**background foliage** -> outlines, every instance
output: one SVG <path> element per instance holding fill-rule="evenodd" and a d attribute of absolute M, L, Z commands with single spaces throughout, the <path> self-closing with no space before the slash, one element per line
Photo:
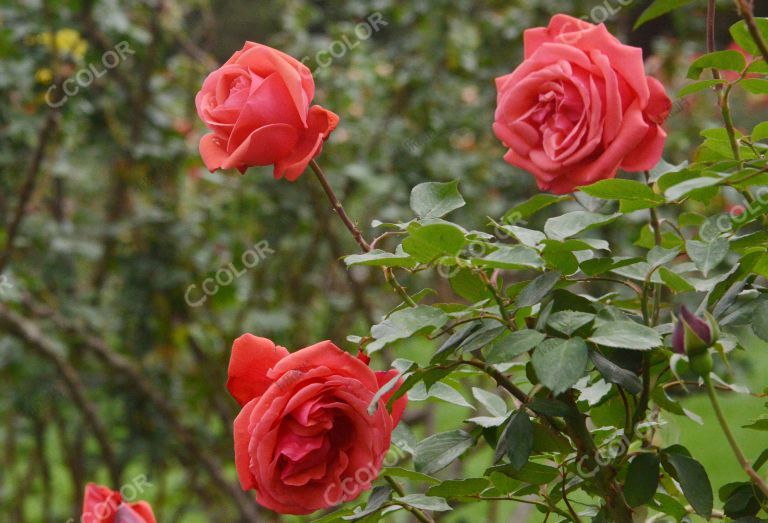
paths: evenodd
<path fill-rule="evenodd" d="M 194 96 L 204 76 L 247 39 L 265 43 L 301 58 L 308 55 L 318 89 L 316 101 L 342 117 L 320 160 L 350 213 L 370 237 L 372 219 L 395 223 L 411 219 L 409 189 L 421 182 L 458 180 L 467 205 L 450 216 L 467 229 L 488 229 L 489 218 L 500 219 L 512 206 L 537 192 L 531 179 L 502 162 L 503 149 L 490 130 L 495 98 L 493 78 L 511 70 L 522 59 L 521 34 L 525 28 L 544 24 L 555 11 L 588 17 L 597 6 L 616 11 L 606 23 L 625 42 L 644 47 L 648 67 L 674 94 L 683 84 L 691 58 L 704 52 L 704 1 L 630 31 L 647 2 L 529 1 L 278 1 L 257 4 L 244 1 L 5 1 L 0 7 L 0 257 L 0 420 L 0 516 L 9 521 L 59 521 L 78 516 L 84 483 L 89 480 L 119 486 L 144 473 L 153 485 L 140 496 L 152 503 L 160 522 L 235 521 L 259 509 L 235 484 L 230 426 L 237 409 L 223 389 L 231 340 L 247 330 L 294 349 L 328 338 L 354 351 L 349 335 L 365 336 L 399 300 L 372 268 L 339 262 L 356 247 L 331 214 L 314 179 L 306 175 L 293 184 L 272 181 L 268 169 L 251 169 L 246 176 L 205 172 L 196 150 L 202 130 L 194 111 Z M 479 375 L 452 383 L 454 393 L 411 403 L 405 422 L 417 439 L 456 427 L 456 420 L 492 413 L 471 386 L 492 390 L 494 382 Z M 693 159 L 700 129 L 722 125 L 713 93 L 704 91 L 674 103 L 665 158 L 671 164 Z M 732 461 L 722 459 L 724 440 L 714 429 L 703 430 L 684 416 L 669 416 L 659 436 L 666 445 L 682 442 L 709 470 L 715 491 L 742 472 Z M 46 92 L 59 78 L 100 62 L 104 53 L 125 40 L 135 53 L 55 109 L 46 104 Z M 231 263 L 242 270 L 242 254 L 266 239 L 272 253 L 196 307 L 184 300 L 186 292 Z M 541 521 L 543 516 L 528 506 L 508 503 L 461 505 L 440 521 Z M 759 392 L 767 379 L 765 343 L 749 333 L 739 342 L 749 350 L 726 371 Z M 622 252 L 647 252 L 649 235 L 644 214 L 591 234 Z M 440 342 L 416 338 L 399 341 L 377 354 L 373 365 L 383 368 L 398 356 L 426 364 Z M 766 115 L 765 96 L 734 93 L 734 118 L 746 134 Z M 429 304 L 456 300 L 448 281 L 427 270 L 401 278 L 407 289 L 433 288 Z M 477 477 L 493 463 L 493 449 L 482 445 L 469 458 L 454 462 L 441 477 Z M 710 215 L 740 200 L 736 191 L 726 190 L 689 200 L 678 211 Z M 728 398 L 728 410 L 737 425 L 747 425 L 766 401 L 757 394 Z M 738 18 L 725 1 L 716 32 L 719 49 L 731 44 L 728 28 Z M 365 41 L 355 38 L 355 26 L 375 12 L 388 24 Z M 327 67 L 318 63 L 317 54 L 346 37 L 345 51 Z M 547 218 L 579 206 L 567 201 L 530 219 L 526 227 L 540 228 Z M 694 394 L 681 404 L 705 417 L 705 427 L 714 427 L 703 397 Z M 760 438 L 744 436 L 745 446 L 752 456 L 760 453 Z M 259 511 L 259 522 L 277 518 Z M 512 272 L 509 283 L 528 278 Z M 615 405 L 603 405 L 607 421 Z"/>

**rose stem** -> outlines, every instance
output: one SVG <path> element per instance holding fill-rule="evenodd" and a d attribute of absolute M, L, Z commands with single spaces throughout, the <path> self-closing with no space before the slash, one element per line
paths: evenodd
<path fill-rule="evenodd" d="M 412 513 L 417 519 L 423 523 L 434 523 L 433 519 L 429 517 L 426 513 L 421 510 L 417 508 L 403 505 L 400 505 L 404 508 Z M 383 476 L 387 482 L 397 494 L 401 497 L 405 495 L 404 491 L 400 484 L 390 476 Z"/>
<path fill-rule="evenodd" d="M 753 10 L 751 5 L 745 0 L 734 0 L 747 26 L 749 32 L 760 51 L 766 63 L 768 63 L 768 45 L 763 38 L 755 21 Z"/>
<path fill-rule="evenodd" d="M 762 478 L 753 468 L 747 459 L 738 444 L 723 413 L 710 375 L 706 375 L 704 380 L 709 397 L 717 418 L 724 434 L 741 466 L 746 473 L 759 488 L 765 496 L 768 496 L 768 486 Z"/>
<path fill-rule="evenodd" d="M 707 40 L 706 45 L 707 49 L 707 53 L 711 53 L 715 51 L 715 27 L 716 5 L 716 0 L 708 0 L 706 25 L 707 31 Z M 719 72 L 716 68 L 712 68 L 712 75 L 715 80 L 719 80 L 721 77 Z M 714 88 L 719 91 L 722 86 L 718 85 Z"/>
<path fill-rule="evenodd" d="M 364 252 L 368 252 L 372 249 L 363 236 L 359 229 L 350 218 L 347 214 L 341 203 L 335 194 L 326 177 L 323 171 L 314 159 L 309 164 L 316 175 L 322 186 L 332 205 L 334 210 L 339 216 L 358 244 Z"/>
<path fill-rule="evenodd" d="M 321 184 L 333 208 L 362 250 L 367 253 L 371 251 L 371 246 L 364 238 L 360 230 L 350 218 L 334 191 L 322 169 L 314 159 L 310 161 L 310 166 Z M 407 305 L 414 308 L 416 304 L 403 286 L 397 280 L 391 267 L 385 267 L 383 270 L 385 278 L 388 284 L 397 292 Z"/>

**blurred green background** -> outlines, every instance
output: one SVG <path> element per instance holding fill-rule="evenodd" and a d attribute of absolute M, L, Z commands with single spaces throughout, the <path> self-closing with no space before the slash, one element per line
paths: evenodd
<path fill-rule="evenodd" d="M 338 259 L 356 248 L 330 210 L 315 179 L 305 175 L 294 183 L 272 180 L 269 168 L 252 168 L 244 175 L 206 171 L 196 151 L 203 129 L 195 114 L 194 97 L 206 74 L 249 40 L 267 44 L 302 59 L 313 69 L 317 90 L 315 101 L 340 115 L 342 121 L 318 158 L 350 213 L 371 237 L 371 222 L 407 220 L 409 188 L 422 181 L 458 179 L 468 204 L 455 218 L 468 227 L 480 227 L 537 190 L 532 178 L 503 162 L 504 149 L 491 133 L 495 96 L 493 78 L 512 70 L 522 58 L 522 30 L 545 23 L 557 11 L 605 23 L 624 41 L 645 48 L 648 70 L 662 80 L 672 96 L 682 84 L 689 61 L 704 50 L 704 1 L 631 32 L 633 22 L 649 1 L 479 1 L 473 0 L 275 1 L 1 0 L 0 5 L 0 359 L 0 521 L 49 522 L 78 517 L 85 481 L 96 481 L 117 488 L 144 474 L 152 485 L 137 496 L 150 501 L 160 522 L 217 522 L 290 520 L 257 510 L 250 495 L 238 492 L 232 460 L 231 425 L 238 408 L 223 386 L 232 339 L 247 331 L 293 349 L 327 338 L 351 350 L 347 335 L 363 335 L 397 301 L 376 272 L 360 268 L 348 271 Z M 673 163 L 689 158 L 700 129 L 717 123 L 714 96 L 704 93 L 676 103 L 668 123 L 671 138 L 664 158 Z M 720 436 L 684 421 L 672 420 L 664 437 L 685 442 L 711 471 L 717 488 L 737 472 L 735 462 L 722 460 Z M 470 410 L 445 405 L 412 403 L 405 420 L 418 435 L 454 427 Z M 476 505 L 450 513 L 443 521 L 540 521 L 527 507 Z M 373 367 L 384 368 L 397 355 L 417 359 L 435 350 L 431 345 L 404 343 L 373 360 Z M 745 371 L 756 388 L 768 381 L 766 347 L 756 345 Z M 739 99 L 736 118 L 746 129 L 767 107 L 760 100 Z M 726 403 L 736 425 L 747 420 L 758 401 L 739 396 Z M 444 474 L 480 474 L 491 460 L 484 451 Z M 722 2 L 717 46 L 729 46 L 727 27 L 736 19 L 729 2 Z M 420 274 L 406 286 L 434 286 L 438 300 L 451 294 L 445 283 Z M 63 100 L 51 96 L 59 82 L 73 75 L 78 79 L 77 93 Z M 130 52 L 113 67 L 104 67 L 104 56 L 123 41 Z M 220 273 L 237 276 L 205 297 L 202 283 Z M 613 231 L 629 250 L 640 229 Z M 242 257 L 258 247 L 263 255 L 255 267 L 245 268 Z M 698 398 L 689 407 L 705 414 Z"/>

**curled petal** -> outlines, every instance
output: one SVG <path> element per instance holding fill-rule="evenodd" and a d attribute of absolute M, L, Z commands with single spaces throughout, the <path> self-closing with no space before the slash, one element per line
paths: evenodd
<path fill-rule="evenodd" d="M 249 334 L 244 334 L 234 341 L 229 364 L 227 387 L 234 398 L 242 405 L 262 395 L 274 381 L 269 375 L 270 370 L 289 354 L 285 348 L 276 345 L 270 340 Z"/>

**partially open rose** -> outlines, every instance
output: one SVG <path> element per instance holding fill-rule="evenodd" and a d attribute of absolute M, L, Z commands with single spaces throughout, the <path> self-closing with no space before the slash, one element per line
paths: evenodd
<path fill-rule="evenodd" d="M 246 42 L 242 50 L 238 51 L 222 66 L 207 77 L 195 99 L 198 115 L 212 132 L 202 137 L 199 148 L 204 162 L 209 170 L 236 168 L 242 173 L 250 166 L 274 165 L 274 176 L 278 179 L 284 176 L 290 181 L 297 179 L 312 159 L 320 153 L 323 141 L 338 124 L 338 116 L 318 105 L 310 106 L 314 93 L 314 83 L 310 70 L 297 60 L 277 50 L 252 42 Z"/>
<path fill-rule="evenodd" d="M 395 401 L 390 415 L 385 406 L 393 391 L 383 396 L 373 414 L 369 414 L 368 408 L 379 388 L 396 376 L 396 371 L 374 373 L 364 362 L 341 350 L 328 340 L 291 353 L 267 339 L 245 334 L 234 342 L 229 367 L 228 390 L 243 407 L 234 424 L 235 459 L 238 476 L 243 490 L 255 489 L 260 504 L 281 514 L 306 514 L 356 498 L 377 476 L 390 445 L 391 432 L 398 423 L 407 402 L 406 396 Z"/>
<path fill-rule="evenodd" d="M 534 174 L 540 189 L 560 194 L 572 192 L 576 187 L 613 177 L 619 168 L 629 171 L 650 170 L 660 160 L 666 136 L 661 126 L 671 109 L 671 102 L 660 82 L 645 74 L 641 49 L 625 45 L 609 33 L 603 24 L 595 25 L 559 13 L 552 18 L 548 27 L 525 30 L 524 36 L 525 60 L 514 72 L 496 79 L 498 95 L 493 131 L 509 150 L 504 158 L 507 162 Z"/>

